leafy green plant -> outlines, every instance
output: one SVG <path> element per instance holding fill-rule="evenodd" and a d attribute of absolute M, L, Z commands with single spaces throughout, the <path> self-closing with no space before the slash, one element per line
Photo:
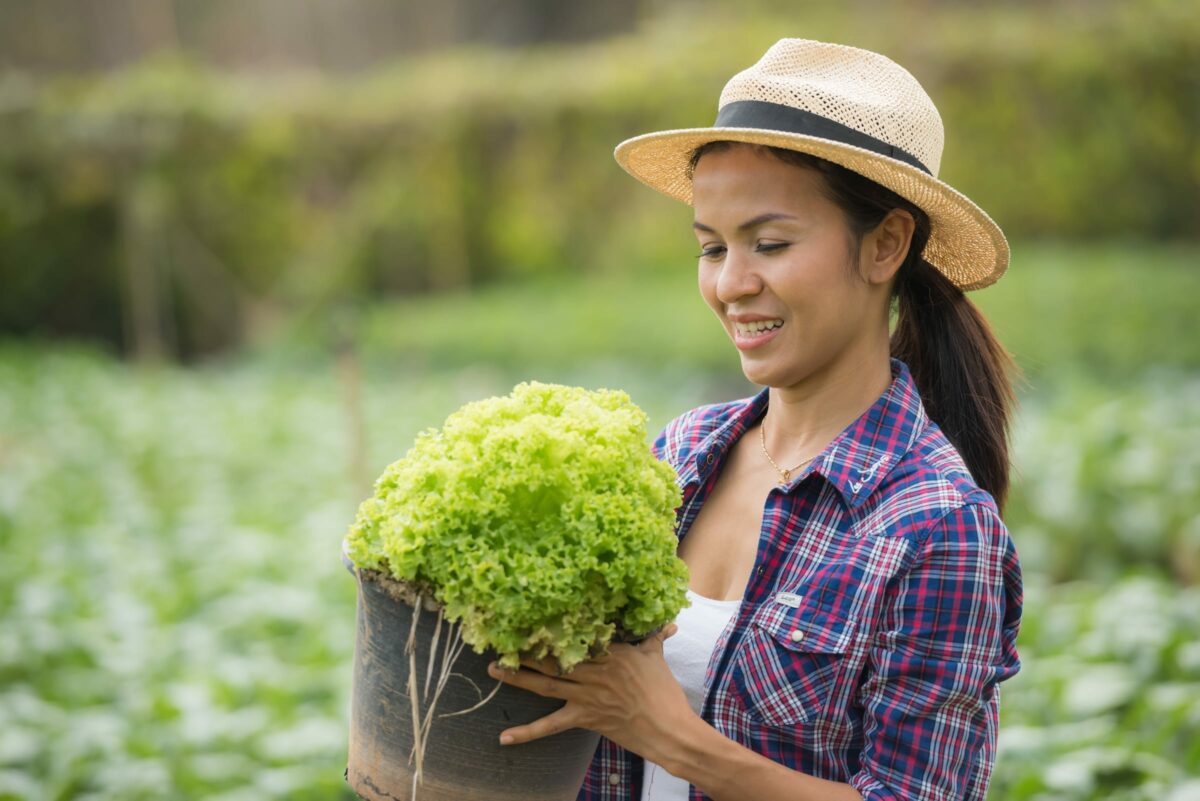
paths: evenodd
<path fill-rule="evenodd" d="M 1195 634 L 1200 626 L 1200 587 L 1182 587 L 1152 575 L 1127 575 L 1105 582 L 1052 583 L 1035 573 L 1027 573 L 1025 614 L 1018 643 L 1023 669 L 1002 691 L 999 756 L 990 797 L 1027 799 L 1149 801 L 1156 798 L 1177 801 L 1197 798 L 1200 757 L 1200 651 Z"/>
<path fill-rule="evenodd" d="M 343 779 L 347 748 L 355 591 L 338 559 L 338 542 L 363 495 L 351 465 L 343 401 L 332 363 L 256 359 L 192 369 L 137 370 L 93 352 L 9 344 L 0 353 L 0 801 L 86 798 L 92 801 L 354 801 Z M 1019 644 L 1023 670 L 1002 688 L 1000 751 L 990 797 L 1007 801 L 1186 801 L 1200 791 L 1200 599 L 1180 561 L 1139 556 L 1122 543 L 1133 533 L 1175 554 L 1200 531 L 1196 497 L 1196 362 L 1184 374 L 1130 369 L 1099 379 L 1067 375 L 1083 365 L 1056 347 L 1026 390 L 1013 452 L 1022 475 L 1007 513 L 1026 573 L 1026 606 Z M 364 370 L 365 459 L 373 475 L 464 400 L 508 392 L 518 369 L 480 358 L 469 367 L 415 368 L 388 362 Z M 1088 295 L 1089 281 L 1045 295 L 1049 319 L 1031 290 L 1026 338 L 1101 335 L 1096 326 L 1071 334 L 1063 299 L 1102 312 L 1149 360 L 1162 362 L 1168 343 L 1159 328 L 1140 326 L 1142 297 L 1180 304 L 1195 296 L 1183 265 L 1162 271 L 1147 263 L 1145 276 L 1114 292 Z M 539 375 L 542 379 L 593 387 L 620 383 L 657 425 L 696 403 L 735 397 L 666 353 L 659 361 L 601 361 L 590 351 Z M 1016 326 L 1021 269 L 994 286 Z M 1157 506 L 1162 516 L 1128 526 L 1128 515 Z M 556 313 L 539 327 L 556 331 L 554 347 L 575 334 L 555 328 Z M 1077 517 L 1047 505 L 1055 494 Z M 454 307 L 460 323 L 478 311 Z"/>
<path fill-rule="evenodd" d="M 360 567 L 384 571 L 398 580 L 430 591 L 444 608 L 447 619 L 460 621 L 463 639 L 478 650 L 496 649 L 505 665 L 516 666 L 521 654 L 555 658 L 565 670 L 605 648 L 615 634 L 641 636 L 673 619 L 685 603 L 686 567 L 675 555 L 674 512 L 681 499 L 672 467 L 656 459 L 646 444 L 645 415 L 624 392 L 535 383 L 521 383 L 507 396 L 469 403 L 448 418 L 441 430 L 425 430 L 405 457 L 389 466 L 377 482 L 375 496 L 363 502 L 348 537 L 347 554 Z"/>
<path fill-rule="evenodd" d="M 1134 570 L 1172 576 L 1182 585 L 1200 584 L 1200 517 L 1195 500 L 1200 496 L 1200 381 L 1194 375 L 1165 373 L 1118 390 L 1080 376 L 1070 377 L 1065 369 L 1056 380 L 1053 394 L 1028 397 L 1020 415 L 1014 442 L 1018 460 L 1018 486 L 1006 514 L 1024 563 L 1060 581 L 1086 577 L 1106 585 Z"/>

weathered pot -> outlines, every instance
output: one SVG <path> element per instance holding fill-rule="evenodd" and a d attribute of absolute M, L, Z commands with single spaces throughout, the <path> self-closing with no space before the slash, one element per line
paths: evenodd
<path fill-rule="evenodd" d="M 359 587 L 347 781 L 355 792 L 369 801 L 574 801 L 598 742 L 598 734 L 578 728 L 523 745 L 501 747 L 497 741 L 501 730 L 544 717 L 563 704 L 504 684 L 489 701 L 470 713 L 448 717 L 442 715 L 474 707 L 498 685 L 485 671 L 494 655 L 478 655 L 468 646 L 452 661 L 452 671 L 431 719 L 422 768 L 422 782 L 414 789 L 414 722 L 408 693 L 410 658 L 406 648 L 412 629 L 414 607 L 405 600 L 403 586 L 373 571 L 361 571 L 345 560 Z M 429 656 L 439 622 L 438 612 L 423 608 L 418 615 L 414 644 L 418 698 L 422 699 Z M 454 628 L 442 622 L 436 643 L 433 686 L 442 667 L 441 657 Z M 419 699 L 418 711 L 425 714 L 427 702 Z"/>

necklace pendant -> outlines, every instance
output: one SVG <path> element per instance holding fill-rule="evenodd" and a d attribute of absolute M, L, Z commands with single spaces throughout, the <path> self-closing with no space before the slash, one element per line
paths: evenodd
<path fill-rule="evenodd" d="M 783 470 L 782 472 L 783 480 L 779 483 L 786 484 L 790 480 L 791 470 Z"/>

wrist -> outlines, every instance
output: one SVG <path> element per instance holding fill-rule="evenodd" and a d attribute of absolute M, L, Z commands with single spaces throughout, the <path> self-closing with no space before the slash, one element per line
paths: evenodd
<path fill-rule="evenodd" d="M 656 764 L 675 775 L 674 767 L 683 759 L 690 748 L 690 743 L 698 726 L 708 725 L 688 706 L 684 706 L 684 711 L 678 710 L 664 717 L 654 718 L 652 724 L 648 727 L 635 739 L 621 743 L 645 759 Z"/>
<path fill-rule="evenodd" d="M 727 775 L 730 748 L 741 749 L 734 743 L 697 715 L 693 715 L 686 725 L 674 729 L 673 746 L 659 764 L 671 774 L 707 790 L 712 786 L 712 782 Z"/>

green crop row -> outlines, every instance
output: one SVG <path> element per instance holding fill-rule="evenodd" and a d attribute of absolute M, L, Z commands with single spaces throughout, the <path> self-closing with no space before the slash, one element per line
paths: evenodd
<path fill-rule="evenodd" d="M 350 799 L 343 783 L 354 624 L 354 587 L 341 565 L 339 546 L 371 477 L 406 450 L 415 433 L 469 400 L 507 391 L 516 376 L 483 365 L 436 372 L 364 367 L 360 385 L 353 364 L 310 363 L 299 369 L 249 364 L 224 368 L 138 370 L 91 354 L 0 347 L 0 694 L 0 800 L 45 799 Z M 1008 516 L 1028 580 L 1020 675 L 1004 687 L 1004 722 L 993 796 L 1014 801 L 1194 799 L 1200 740 L 1200 599 L 1197 595 L 1200 387 L 1194 375 L 1163 374 L 1115 389 L 1097 380 L 1042 385 L 1025 402 L 1015 456 L 1020 474 Z M 626 388 L 657 425 L 695 403 L 719 399 L 718 390 L 693 373 L 609 363 L 562 367 L 545 378 Z"/>

